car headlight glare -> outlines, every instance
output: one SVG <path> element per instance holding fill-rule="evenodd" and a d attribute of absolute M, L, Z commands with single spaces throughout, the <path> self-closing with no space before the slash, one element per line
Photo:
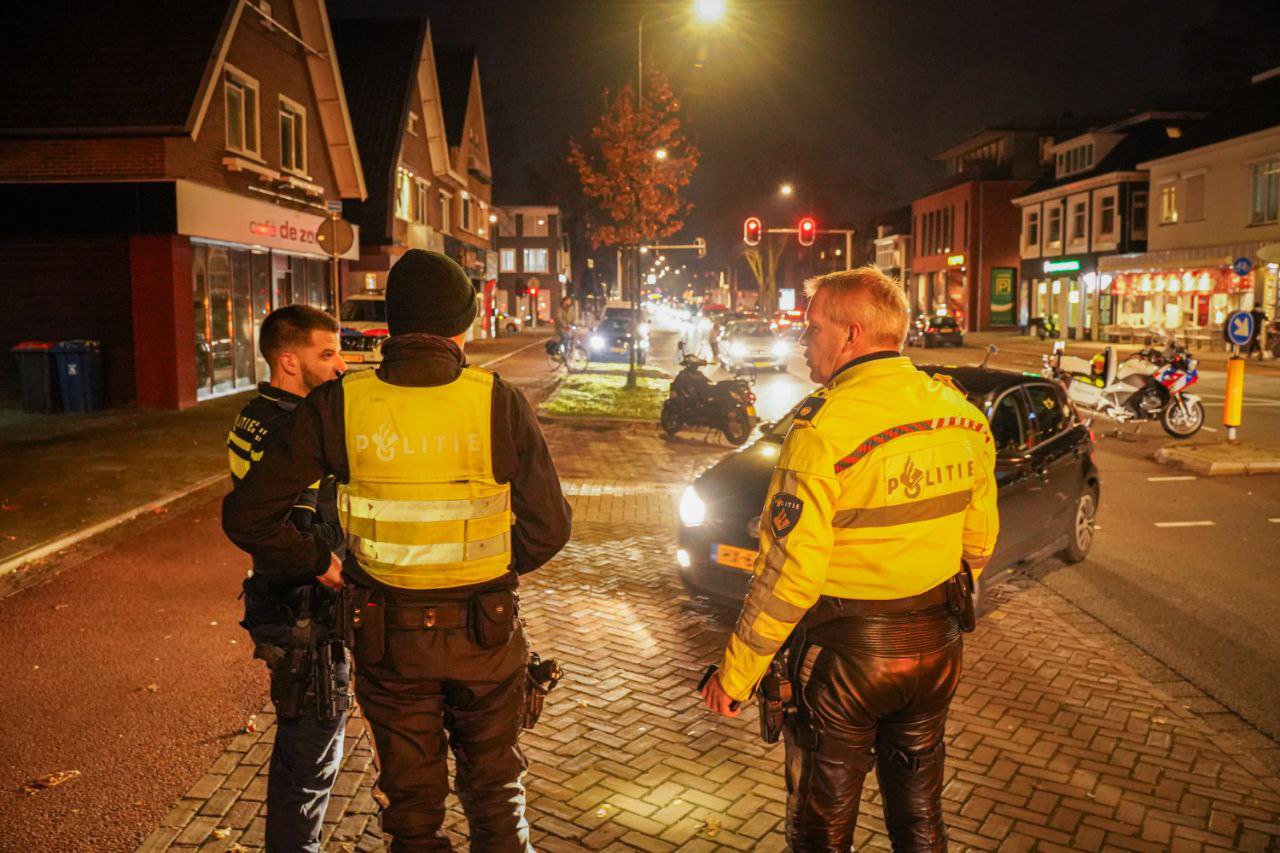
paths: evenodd
<path fill-rule="evenodd" d="M 730 346 L 730 354 L 737 358 L 743 358 L 747 356 L 748 350 L 744 343 L 736 342 Z"/>
<path fill-rule="evenodd" d="M 697 527 L 705 523 L 707 511 L 706 504 L 698 495 L 694 487 L 690 485 L 683 493 L 679 502 L 678 512 L 682 524 L 687 527 Z"/>
<path fill-rule="evenodd" d="M 690 568 L 692 562 L 690 553 L 684 549 L 677 549 L 676 554 L 676 560 L 679 567 L 687 569 Z"/>
<path fill-rule="evenodd" d="M 603 338 L 598 335 L 592 335 L 589 342 L 592 350 L 600 350 L 604 348 L 605 343 Z"/>
<path fill-rule="evenodd" d="M 790 346 L 785 342 L 780 340 L 774 342 L 772 349 L 773 354 L 777 357 L 788 357 L 790 353 Z"/>

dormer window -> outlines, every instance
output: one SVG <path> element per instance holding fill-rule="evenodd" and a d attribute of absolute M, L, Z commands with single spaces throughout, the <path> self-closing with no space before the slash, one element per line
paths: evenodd
<path fill-rule="evenodd" d="M 1094 143 L 1081 144 L 1057 153 L 1056 158 L 1056 170 L 1059 177 L 1084 171 L 1094 167 Z"/>

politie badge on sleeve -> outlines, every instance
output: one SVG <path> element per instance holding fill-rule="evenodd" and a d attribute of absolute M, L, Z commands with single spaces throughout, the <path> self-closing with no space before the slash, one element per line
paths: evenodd
<path fill-rule="evenodd" d="M 791 532 L 799 521 L 803 507 L 803 502 L 795 495 L 780 492 L 774 495 L 770 503 L 769 510 L 770 528 L 775 538 L 783 538 Z"/>
<path fill-rule="evenodd" d="M 799 423 L 806 423 L 811 421 L 826 401 L 825 397 L 815 396 L 807 396 L 797 409 L 794 418 L 794 422 Z"/>

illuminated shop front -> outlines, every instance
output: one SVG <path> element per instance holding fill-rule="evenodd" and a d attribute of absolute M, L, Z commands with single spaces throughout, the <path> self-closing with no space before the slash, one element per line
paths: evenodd
<path fill-rule="evenodd" d="M 1231 268 L 1195 268 L 1154 272 L 1122 272 L 1115 275 L 1109 289 L 1117 304 L 1117 323 L 1124 326 L 1159 329 L 1174 331 L 1186 329 L 1219 329 L 1228 314 L 1237 310 L 1250 310 L 1254 304 L 1254 275 L 1239 276 Z"/>

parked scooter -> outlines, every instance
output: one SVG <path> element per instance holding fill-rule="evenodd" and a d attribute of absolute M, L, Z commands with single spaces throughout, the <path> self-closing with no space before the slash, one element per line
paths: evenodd
<path fill-rule="evenodd" d="M 666 434 L 674 436 L 684 427 L 704 427 L 721 431 L 731 445 L 740 446 L 747 440 L 758 421 L 754 404 L 756 397 L 745 380 L 732 379 L 713 383 L 700 370 L 709 363 L 695 355 L 687 354 L 681 361 L 682 369 L 672 381 L 668 398 L 664 403 L 660 418 L 660 426 Z"/>
<path fill-rule="evenodd" d="M 1204 408 L 1199 396 L 1183 393 L 1198 381 L 1197 362 L 1184 347 L 1174 345 L 1168 363 L 1154 367 L 1143 358 L 1143 352 L 1137 352 L 1118 363 L 1112 348 L 1108 347 L 1088 361 L 1069 357 L 1074 364 L 1064 365 L 1064 343 L 1056 342 L 1052 356 L 1043 356 L 1043 375 L 1063 383 L 1071 402 L 1088 413 L 1107 417 L 1122 425 L 1129 422 L 1157 421 L 1168 434 L 1176 438 L 1187 438 L 1198 432 L 1205 421 Z"/>

